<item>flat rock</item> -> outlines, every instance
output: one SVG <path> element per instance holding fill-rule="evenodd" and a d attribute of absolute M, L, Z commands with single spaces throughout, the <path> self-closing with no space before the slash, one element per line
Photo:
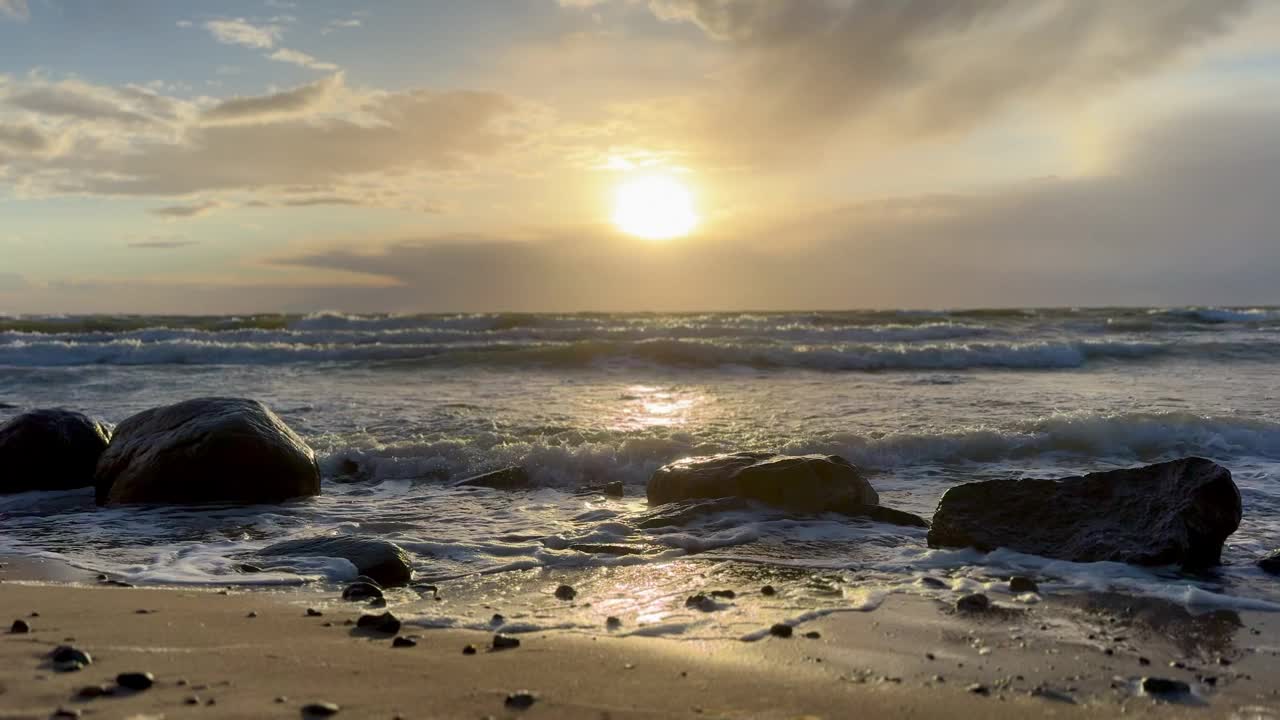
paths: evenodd
<path fill-rule="evenodd" d="M 109 433 L 105 426 L 80 413 L 62 409 L 39 409 L 18 415 L 0 425 L 0 494 L 34 491 L 63 490 L 93 486 L 95 466 L 108 445 Z"/>
<path fill-rule="evenodd" d="M 816 455 L 790 456 L 770 453 L 743 452 L 721 455 L 686 458 L 659 468 L 651 477 L 647 486 L 647 498 L 652 506 L 681 500 L 732 497 L 746 498 L 783 508 L 805 512 L 821 512 L 838 502 L 878 505 L 878 495 L 856 467 L 841 457 Z"/>
<path fill-rule="evenodd" d="M 349 561 L 357 568 L 357 572 L 383 587 L 406 585 L 412 578 L 412 565 L 408 553 L 394 543 L 379 539 L 345 535 L 297 539 L 276 543 L 256 552 L 259 557 L 310 557 L 341 558 Z M 369 596 L 382 596 L 379 591 Z"/>
<path fill-rule="evenodd" d="M 128 504 L 273 503 L 320 494 L 320 474 L 311 448 L 267 407 L 258 401 L 238 398 L 199 398 L 137 413 L 118 425 L 106 450 L 98 460 L 94 475 L 98 504 Z"/>
<path fill-rule="evenodd" d="M 530 476 L 522 467 L 515 466 L 505 468 L 471 477 L 453 483 L 453 487 L 476 487 L 503 490 L 512 490 L 527 489 L 532 483 Z"/>
<path fill-rule="evenodd" d="M 1041 556 L 1080 562 L 1113 561 L 1144 565 L 1178 564 L 1187 569 L 1201 569 L 1219 564 L 1223 542 L 1238 527 L 1241 517 L 1241 498 L 1228 470 L 1203 458 L 1187 458 L 1138 468 L 1117 470 L 1055 480 L 1041 479 L 996 480 L 959 485 L 947 491 L 939 503 L 928 538 L 930 547 L 973 547 L 985 552 L 1001 547 Z"/>

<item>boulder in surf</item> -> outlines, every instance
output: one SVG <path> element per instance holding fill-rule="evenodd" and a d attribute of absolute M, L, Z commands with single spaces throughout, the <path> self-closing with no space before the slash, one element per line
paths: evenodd
<path fill-rule="evenodd" d="M 1036 555 L 1079 562 L 1114 561 L 1142 565 L 1178 565 L 1191 570 L 1219 565 L 1224 540 L 1238 528 L 1242 515 L 1241 496 L 1228 470 L 1209 460 L 1193 457 L 1136 468 L 1110 471 L 1060 479 L 1010 479 L 967 483 L 949 489 L 941 498 L 927 539 L 930 547 L 971 547 L 984 551 L 1004 548 Z"/>
<path fill-rule="evenodd" d="M 199 398 L 141 412 L 120 423 L 96 466 L 95 485 L 98 504 L 278 503 L 289 499 L 317 495 L 320 491 L 320 474 L 311 448 L 266 406 L 255 400 L 236 398 Z"/>
<path fill-rule="evenodd" d="M 78 412 L 62 409 L 39 409 L 21 414 L 0 425 L 0 494 L 33 491 L 63 490 L 94 486 L 94 468 L 99 458 L 108 445 L 109 432 L 102 424 Z"/>
<path fill-rule="evenodd" d="M 257 556 L 275 558 L 279 557 L 310 558 L 319 557 L 344 559 L 352 563 L 359 574 L 375 581 L 379 585 L 386 587 L 405 585 L 412 580 L 411 560 L 406 551 L 395 543 L 379 539 L 355 536 L 329 536 L 291 540 L 274 544 L 256 552 Z"/>

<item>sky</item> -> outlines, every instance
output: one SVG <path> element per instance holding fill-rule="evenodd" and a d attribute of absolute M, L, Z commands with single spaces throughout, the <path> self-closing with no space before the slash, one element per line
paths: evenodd
<path fill-rule="evenodd" d="M 0 313 L 136 313 L 602 311 L 1280 304 L 1280 4 L 1244 0 L 796 0 L 259 0 L 177 3 L 161 0 L 0 0 Z M 671 237 L 656 239 L 621 217 L 671 218 L 672 199 L 626 190 L 657 178 L 693 216 Z"/>

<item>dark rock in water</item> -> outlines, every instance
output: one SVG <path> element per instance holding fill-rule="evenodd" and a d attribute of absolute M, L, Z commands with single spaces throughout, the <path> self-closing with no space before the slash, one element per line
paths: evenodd
<path fill-rule="evenodd" d="M 503 490 L 510 490 L 527 489 L 531 484 L 531 478 L 522 467 L 512 466 L 461 480 L 454 483 L 452 487 L 476 487 Z"/>
<path fill-rule="evenodd" d="M 698 593 L 687 598 L 685 604 L 685 608 L 696 609 L 705 612 L 712 612 L 720 608 L 712 598 L 703 593 Z"/>
<path fill-rule="evenodd" d="M 623 497 L 625 493 L 625 489 L 622 481 L 613 481 L 607 483 L 580 487 L 575 491 L 575 495 L 593 495 L 600 494 L 609 497 Z"/>
<path fill-rule="evenodd" d="M 956 601 L 955 606 L 956 610 L 962 612 L 982 612 L 988 610 L 991 606 L 989 598 L 984 594 L 978 593 L 974 593 L 963 596 Z"/>
<path fill-rule="evenodd" d="M 917 515 L 904 511 L 879 505 L 868 505 L 842 501 L 838 501 L 831 504 L 825 511 L 843 514 L 852 517 L 866 518 L 878 522 L 910 527 L 929 528 L 929 522 Z"/>
<path fill-rule="evenodd" d="M 1038 592 L 1038 585 L 1033 579 L 1023 576 L 1012 576 L 1009 581 L 1009 587 L 1010 591 L 1015 593 Z"/>
<path fill-rule="evenodd" d="M 403 549 L 394 543 L 378 539 L 355 536 L 328 536 L 285 541 L 269 546 L 256 552 L 259 556 L 278 557 L 320 557 L 345 559 L 355 565 L 358 573 L 371 579 L 373 584 L 383 587 L 406 585 L 412 578 L 412 569 L 410 557 Z"/>
<path fill-rule="evenodd" d="M 477 653 L 477 648 L 473 645 L 469 644 L 464 647 L 462 651 L 464 655 L 473 655 Z"/>
<path fill-rule="evenodd" d="M 1189 694 L 1191 689 L 1187 683 L 1176 680 L 1154 677 L 1144 677 L 1141 681 L 1141 687 L 1143 692 L 1150 695 L 1173 697 Z"/>
<path fill-rule="evenodd" d="M 708 500 L 688 500 L 669 503 L 635 515 L 635 527 L 642 529 L 652 529 L 675 526 L 682 526 L 713 514 L 744 510 L 752 506 L 745 498 L 727 497 Z"/>
<path fill-rule="evenodd" d="M 117 685 L 124 688 L 135 691 L 143 691 L 152 687 L 154 683 L 155 679 L 153 674 L 148 672 L 127 672 L 117 675 L 116 680 Z"/>
<path fill-rule="evenodd" d="M 556 598 L 565 601 L 571 601 L 576 597 L 577 591 L 572 587 L 568 585 L 561 585 L 556 588 L 554 594 Z"/>
<path fill-rule="evenodd" d="M 201 398 L 140 412 L 117 425 L 111 442 L 98 461 L 94 477 L 98 504 L 192 504 L 218 502 L 245 504 L 272 503 L 320 494 L 320 474 L 311 448 L 260 401 L 237 398 Z"/>
<path fill-rule="evenodd" d="M 781 623 L 778 623 L 771 626 L 769 630 L 770 635 L 782 638 L 788 638 L 792 637 L 794 631 L 792 626 Z"/>
<path fill-rule="evenodd" d="M 417 645 L 417 641 L 411 638 L 400 636 L 396 636 L 392 642 L 392 646 L 397 648 L 408 647 L 414 647 Z"/>
<path fill-rule="evenodd" d="M 878 495 L 856 467 L 841 457 L 815 455 L 789 456 L 766 453 L 744 452 L 722 455 L 686 458 L 659 468 L 648 481 L 647 496 L 650 504 L 657 505 L 681 500 L 731 497 L 748 498 L 779 507 L 806 512 L 822 512 L 834 502 L 847 501 L 867 505 L 878 505 Z"/>
<path fill-rule="evenodd" d="M 518 709 L 526 709 L 532 706 L 536 701 L 536 696 L 532 693 L 528 691 L 520 691 L 509 694 L 504 701 L 504 705 L 509 708 Z"/>
<path fill-rule="evenodd" d="M 947 583 L 939 579 L 929 576 L 923 576 L 919 582 L 926 587 L 936 589 L 940 589 L 948 587 Z"/>
<path fill-rule="evenodd" d="M 492 650 L 500 650 L 516 648 L 520 646 L 520 640 L 510 636 L 500 634 L 496 634 L 492 639 Z"/>
<path fill-rule="evenodd" d="M 732 599 L 736 598 L 736 592 L 732 590 L 714 590 L 709 593 L 711 597 L 716 598 Z"/>
<path fill-rule="evenodd" d="M 29 633 L 31 629 L 29 624 L 24 620 L 18 619 L 13 621 L 10 628 L 10 633 L 15 634 L 24 634 Z"/>
<path fill-rule="evenodd" d="M 1264 571 L 1270 574 L 1276 575 L 1280 575 L 1280 549 L 1278 549 L 1258 561 L 1258 566 Z"/>
<path fill-rule="evenodd" d="M 50 653 L 50 659 L 54 670 L 58 672 L 75 672 L 93 663 L 91 654 L 69 645 L 60 645 Z"/>
<path fill-rule="evenodd" d="M 63 490 L 94 486 L 94 470 L 100 456 L 108 445 L 109 433 L 103 425 L 80 413 L 61 409 L 41 409 L 18 415 L 0 425 L 0 494 L 33 491 Z"/>
<path fill-rule="evenodd" d="M 376 609 L 383 608 L 387 607 L 387 602 L 385 597 L 376 597 L 369 601 L 368 606 L 370 608 Z"/>
<path fill-rule="evenodd" d="M 1228 470 L 1202 458 L 1188 458 L 1139 468 L 1110 471 L 1059 480 L 996 480 L 964 484 L 948 490 L 940 500 L 928 538 L 930 547 L 973 547 L 986 552 L 1002 547 L 1022 552 L 1078 562 L 1114 561 L 1145 565 L 1179 564 L 1189 570 L 1218 565 L 1224 540 L 1240 525 L 1242 500 Z"/>
<path fill-rule="evenodd" d="M 355 582 L 345 587 L 342 594 L 342 598 L 347 601 L 360 602 L 383 597 L 383 591 L 378 587 L 369 583 L 359 582 Z"/>
<path fill-rule="evenodd" d="M 341 708 L 336 704 L 328 702 L 317 702 L 304 705 L 301 710 L 303 718 L 311 718 L 330 717 L 339 713 Z"/>
<path fill-rule="evenodd" d="M 401 628 L 401 621 L 390 612 L 386 612 L 378 615 L 368 614 L 363 615 L 356 621 L 356 626 L 367 631 L 385 634 L 396 634 Z"/>
<path fill-rule="evenodd" d="M 767 596 L 772 596 L 776 594 L 776 589 L 771 585 L 766 585 L 761 588 L 761 594 Z"/>

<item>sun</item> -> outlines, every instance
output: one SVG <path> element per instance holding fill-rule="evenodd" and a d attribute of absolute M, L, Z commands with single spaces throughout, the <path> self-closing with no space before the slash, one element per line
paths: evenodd
<path fill-rule="evenodd" d="M 623 181 L 615 190 L 612 221 L 622 231 L 632 235 L 651 240 L 665 240 L 687 235 L 698 225 L 698 217 L 695 211 L 693 197 L 688 187 L 674 178 L 664 175 L 648 175 Z"/>

